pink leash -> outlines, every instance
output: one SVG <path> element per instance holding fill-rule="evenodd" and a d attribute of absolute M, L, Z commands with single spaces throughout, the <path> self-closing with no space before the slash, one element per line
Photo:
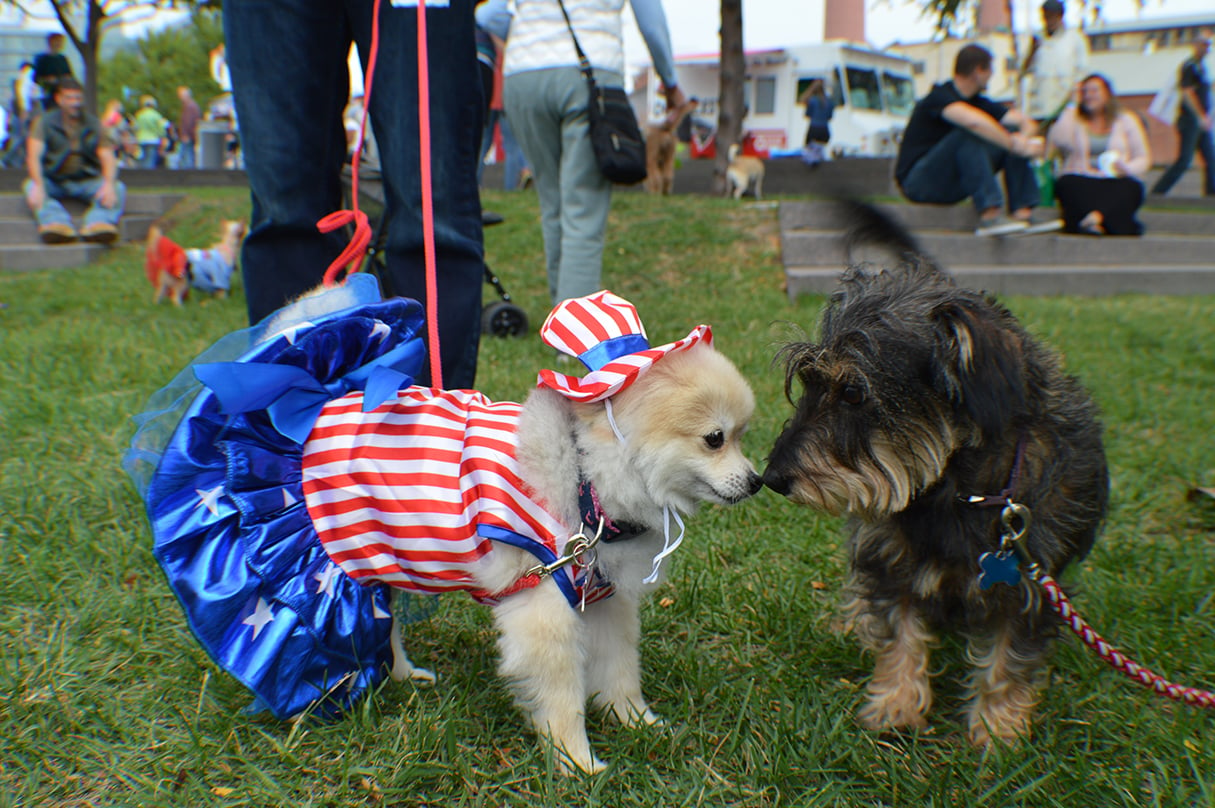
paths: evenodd
<path fill-rule="evenodd" d="M 418 44 L 419 137 L 421 174 L 421 192 L 426 289 L 427 342 L 432 386 L 442 388 L 437 302 L 437 272 L 435 256 L 433 197 L 431 166 L 431 134 L 425 0 L 418 0 L 417 8 Z M 326 286 L 338 285 L 340 276 L 359 271 L 371 238 L 371 231 L 366 214 L 359 209 L 358 176 L 371 98 L 379 45 L 380 0 L 374 0 L 371 42 L 365 78 L 364 104 L 356 147 L 351 161 L 352 177 L 352 205 L 350 210 L 340 210 L 323 217 L 316 226 L 324 234 L 353 223 L 355 231 L 350 242 L 325 271 L 323 281 Z"/>
<path fill-rule="evenodd" d="M 1170 699 L 1205 708 L 1215 708 L 1215 693 L 1173 683 L 1134 662 L 1108 643 L 1077 613 L 1057 582 L 1034 564 L 1028 572 L 1029 576 L 1044 589 L 1053 608 L 1068 627 L 1088 646 L 1113 667 L 1139 683 Z"/>
<path fill-rule="evenodd" d="M 1138 683 L 1170 699 L 1205 708 L 1215 708 L 1215 693 L 1174 683 L 1143 667 L 1126 656 L 1107 642 L 1079 615 L 1058 583 L 1037 564 L 1020 541 L 1028 534 L 1031 515 L 1028 508 L 1005 497 L 1005 506 L 1000 517 L 1006 529 L 1001 538 L 1001 549 L 997 552 L 984 554 L 980 559 L 981 568 L 980 587 L 988 588 L 985 578 L 990 575 L 999 583 L 1014 584 L 1022 572 L 1043 589 L 1052 607 L 1062 620 L 1082 641 L 1110 665 Z"/>

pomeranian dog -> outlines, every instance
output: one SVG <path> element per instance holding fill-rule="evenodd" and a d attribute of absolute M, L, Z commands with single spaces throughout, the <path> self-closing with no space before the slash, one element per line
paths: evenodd
<path fill-rule="evenodd" d="M 236 268 L 238 252 L 246 231 L 245 223 L 226 219 L 221 225 L 219 239 L 211 247 L 204 249 L 184 249 L 167 237 L 159 226 L 153 225 L 149 230 L 145 244 L 145 272 L 154 289 L 154 304 L 168 297 L 174 305 L 181 305 L 192 289 L 221 298 L 226 297 L 230 290 L 232 276 Z"/>
<path fill-rule="evenodd" d="M 678 144 L 676 133 L 680 125 L 699 105 L 697 99 L 692 99 L 672 115 L 668 115 L 661 123 L 648 125 L 645 136 L 647 163 L 646 189 L 651 193 L 666 195 L 673 193 L 676 149 Z"/>
<path fill-rule="evenodd" d="M 762 481 L 740 446 L 755 405 L 751 389 L 730 361 L 713 348 L 711 328 L 702 324 L 681 340 L 651 349 L 633 305 L 606 291 L 558 305 L 540 331 L 546 344 L 582 361 L 588 372 L 582 377 L 546 370 L 525 403 L 493 402 L 478 393 L 409 386 L 421 362 L 421 306 L 400 298 L 323 315 L 325 296 L 309 296 L 271 322 L 272 332 L 239 362 L 195 365 L 195 376 L 210 389 L 194 403 L 167 448 L 145 493 L 159 559 L 196 635 L 217 662 L 244 683 L 281 719 L 337 701 L 342 710 L 385 677 L 433 683 L 435 676 L 410 662 L 390 602 L 392 594 L 464 591 L 492 607 L 500 654 L 499 672 L 564 771 L 598 772 L 605 766 L 591 750 L 585 723 L 588 699 L 625 724 L 650 725 L 658 721 L 641 691 L 639 602 L 664 578 L 664 561 L 684 538 L 682 517 L 705 503 L 734 504 L 762 489 Z M 355 274 L 341 293 L 374 278 Z"/>
<path fill-rule="evenodd" d="M 756 200 L 762 199 L 762 185 L 765 173 L 764 163 L 760 158 L 741 154 L 741 147 L 737 144 L 732 144 L 727 152 L 729 161 L 726 174 L 726 195 L 739 199 L 748 191 L 753 189 Z"/>
<path fill-rule="evenodd" d="M 1060 361 L 993 298 L 958 286 L 926 257 L 901 227 L 873 208 L 853 204 L 848 216 L 861 240 L 893 248 L 905 258 L 893 269 L 853 266 L 845 272 L 822 317 L 819 340 L 785 345 L 786 393 L 801 390 L 793 414 L 773 446 L 764 475 L 767 486 L 792 500 L 830 513 L 851 515 L 849 548 L 853 627 L 877 661 L 860 720 L 874 730 L 924 727 L 932 702 L 930 652 L 938 630 L 956 629 L 967 635 L 973 670 L 967 734 L 976 746 L 1028 736 L 1048 653 L 1057 634 L 1057 620 L 1021 568 L 1030 558 L 1052 577 L 1089 553 L 1103 520 L 1108 500 L 1108 475 L 1097 408 L 1078 380 L 1062 371 Z"/>

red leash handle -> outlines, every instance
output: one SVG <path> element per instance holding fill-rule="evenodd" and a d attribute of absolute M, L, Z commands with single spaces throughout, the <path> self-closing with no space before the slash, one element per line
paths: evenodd
<path fill-rule="evenodd" d="M 359 209 L 355 201 L 352 210 L 340 210 L 323 217 L 317 224 L 318 231 L 328 233 L 352 223 L 356 226 L 352 239 L 326 270 L 322 281 L 327 288 L 339 284 L 338 275 L 344 271 L 348 274 L 359 270 L 358 263 L 366 253 L 371 239 L 371 232 L 367 215 Z"/>
<path fill-rule="evenodd" d="M 1168 698 L 1195 706 L 1215 709 L 1215 693 L 1173 683 L 1134 662 L 1108 643 L 1080 617 L 1057 582 L 1044 572 L 1038 571 L 1032 578 L 1043 587 L 1052 606 L 1061 618 L 1081 640 L 1109 664 L 1137 682 Z"/>

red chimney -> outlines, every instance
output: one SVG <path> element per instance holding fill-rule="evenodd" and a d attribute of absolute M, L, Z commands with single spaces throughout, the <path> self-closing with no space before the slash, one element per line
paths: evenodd
<path fill-rule="evenodd" d="M 860 43 L 866 42 L 865 29 L 865 0 L 825 0 L 824 13 L 824 40 L 843 39 Z"/>
<path fill-rule="evenodd" d="M 1008 5 L 1006 0 L 980 0 L 976 20 L 977 28 L 979 33 L 988 33 L 996 31 L 1011 31 L 1011 23 Z"/>

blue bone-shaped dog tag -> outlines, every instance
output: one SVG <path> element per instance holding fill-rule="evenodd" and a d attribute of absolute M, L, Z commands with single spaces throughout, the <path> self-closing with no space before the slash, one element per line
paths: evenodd
<path fill-rule="evenodd" d="M 1007 550 L 999 552 L 987 552 L 978 557 L 981 570 L 978 581 L 981 589 L 986 590 L 999 583 L 1014 585 L 1019 584 L 1021 577 L 1018 560 L 1014 552 Z"/>

